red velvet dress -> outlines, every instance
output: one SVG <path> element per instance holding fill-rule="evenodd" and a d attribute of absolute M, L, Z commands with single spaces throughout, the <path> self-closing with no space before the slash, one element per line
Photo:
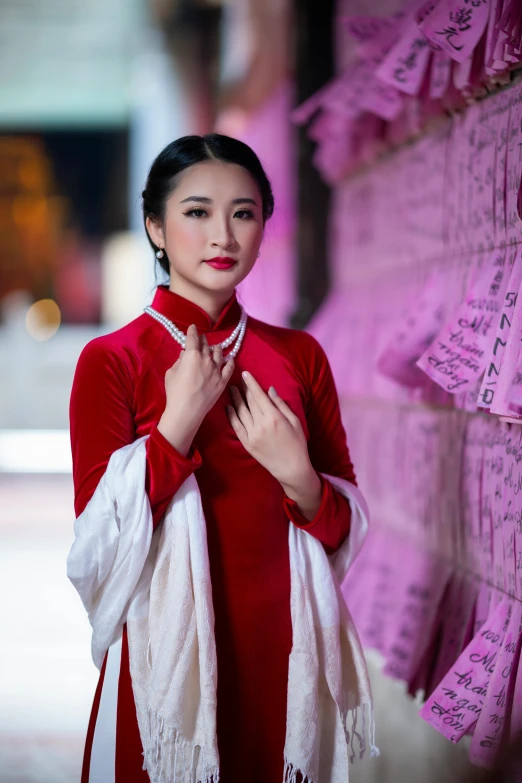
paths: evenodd
<path fill-rule="evenodd" d="M 155 525 L 159 524 L 170 500 L 188 476 L 195 470 L 206 520 L 214 607 L 218 673 L 217 728 L 222 783 L 282 783 L 286 718 L 288 659 L 292 643 L 288 533 L 288 519 L 320 540 L 329 553 L 339 547 L 349 533 L 350 509 L 346 500 L 322 477 L 322 502 L 314 519 L 308 522 L 284 492 L 278 481 L 243 448 L 229 422 L 225 406 L 231 402 L 228 388 L 203 421 L 187 457 L 180 455 L 156 429 L 165 406 L 164 375 L 179 356 L 180 348 L 164 327 L 145 313 L 121 329 L 90 341 L 79 358 L 72 390 L 70 412 L 76 515 L 80 514 L 89 501 L 114 451 L 148 433 L 146 487 Z M 242 388 L 241 371 L 248 368 L 266 392 L 272 384 L 300 419 L 307 436 L 310 457 L 315 470 L 355 482 L 332 375 L 324 351 L 313 337 L 305 332 L 272 326 L 251 317 L 230 383 Z M 143 783 L 150 779 L 142 769 L 142 752 L 129 673 L 127 640 L 124 632 L 118 692 L 116 739 L 116 783 Z M 163 287 L 158 288 L 152 305 L 185 331 L 192 322 L 207 335 L 210 345 L 225 340 L 239 320 L 240 308 L 235 295 L 228 301 L 214 327 L 204 309 Z M 104 673 L 103 667 L 93 705 L 85 749 L 82 783 L 88 783 L 91 748 Z"/>

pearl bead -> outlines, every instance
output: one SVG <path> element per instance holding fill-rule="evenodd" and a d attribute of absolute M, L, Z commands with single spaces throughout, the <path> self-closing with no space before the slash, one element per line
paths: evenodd
<path fill-rule="evenodd" d="M 235 342 L 234 346 L 228 355 L 234 358 L 238 353 L 245 334 L 247 321 L 248 317 L 245 310 L 241 306 L 241 314 L 239 322 L 229 337 L 220 343 L 223 350 L 231 345 Z M 162 324 L 181 347 L 185 350 L 186 344 L 186 335 L 168 318 L 150 306 L 146 306 L 143 311 Z M 217 346 L 210 346 L 212 352 Z"/>

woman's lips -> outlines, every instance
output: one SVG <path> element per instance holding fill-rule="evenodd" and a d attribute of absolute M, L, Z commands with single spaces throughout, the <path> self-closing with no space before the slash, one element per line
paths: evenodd
<path fill-rule="evenodd" d="M 206 261 L 205 262 L 214 268 L 219 269 L 228 269 L 235 265 L 236 261 L 234 259 L 227 257 L 216 257 Z"/>

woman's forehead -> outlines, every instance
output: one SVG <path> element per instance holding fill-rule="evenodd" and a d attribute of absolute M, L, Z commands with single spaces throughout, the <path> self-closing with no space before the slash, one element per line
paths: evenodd
<path fill-rule="evenodd" d="M 200 196 L 223 200 L 227 198 L 233 199 L 241 197 L 255 197 L 259 192 L 257 184 L 248 171 L 238 164 L 219 161 L 206 161 L 194 165 L 185 170 L 180 177 L 175 192 L 181 200 L 189 196 Z"/>

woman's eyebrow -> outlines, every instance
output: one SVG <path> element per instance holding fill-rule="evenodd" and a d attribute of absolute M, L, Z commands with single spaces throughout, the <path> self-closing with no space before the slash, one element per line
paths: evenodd
<path fill-rule="evenodd" d="M 200 196 L 191 196 L 182 200 L 180 203 L 185 203 L 189 201 L 192 201 L 207 204 L 212 204 L 213 202 L 211 198 Z M 240 197 L 232 200 L 231 204 L 237 204 L 248 203 L 253 204 L 257 207 L 257 202 L 253 199 L 249 197 Z"/>
<path fill-rule="evenodd" d="M 248 203 L 253 204 L 257 207 L 257 203 L 254 199 L 247 197 L 243 198 L 238 198 L 233 200 L 232 203 L 235 204 Z"/>
<path fill-rule="evenodd" d="M 207 197 L 197 196 L 190 196 L 181 201 L 180 203 L 184 203 L 190 201 L 194 201 L 207 204 L 211 204 L 213 200 Z"/>

